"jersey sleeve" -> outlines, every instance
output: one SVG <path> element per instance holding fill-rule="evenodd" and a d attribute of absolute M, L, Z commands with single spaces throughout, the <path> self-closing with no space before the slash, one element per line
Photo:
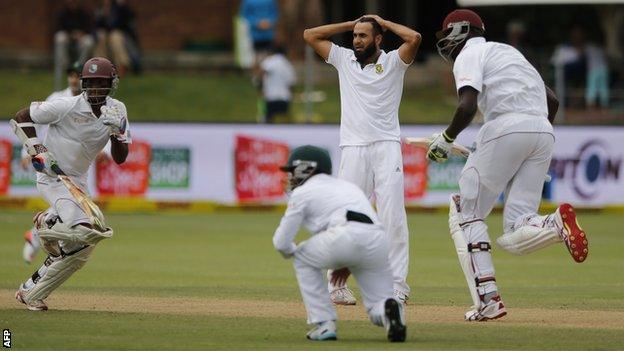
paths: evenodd
<path fill-rule="evenodd" d="M 483 67 L 479 50 L 472 49 L 470 50 L 464 50 L 456 59 L 453 70 L 456 86 L 456 90 L 459 91 L 462 87 L 469 86 L 480 92 L 482 91 L 483 81 Z"/>
<path fill-rule="evenodd" d="M 409 67 L 413 61 L 409 63 L 405 63 L 401 58 L 397 48 L 397 50 L 390 51 L 388 54 L 390 56 L 392 64 L 401 70 L 406 71 Z"/>
<path fill-rule="evenodd" d="M 304 218 L 305 204 L 301 196 L 294 192 L 289 202 L 285 213 L 273 237 L 273 244 L 276 249 L 286 257 L 294 254 L 296 247 L 294 239 L 299 230 Z"/>
<path fill-rule="evenodd" d="M 71 100 L 67 99 L 61 98 L 50 101 L 39 102 L 32 102 L 30 106 L 30 116 L 33 121 L 38 124 L 54 124 L 59 122 L 67 113 L 72 106 Z"/>
<path fill-rule="evenodd" d="M 351 53 L 349 49 L 344 48 L 332 43 L 330 51 L 326 62 L 334 66 L 335 68 L 339 69 L 346 61 L 350 59 Z"/>

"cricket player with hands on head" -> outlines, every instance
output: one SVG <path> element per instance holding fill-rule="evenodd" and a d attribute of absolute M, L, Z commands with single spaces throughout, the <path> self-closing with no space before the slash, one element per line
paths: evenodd
<path fill-rule="evenodd" d="M 110 96 L 118 84 L 116 69 L 108 59 L 95 57 L 84 63 L 81 75 L 81 95 L 42 102 L 33 102 L 30 106 L 19 111 L 11 122 L 16 133 L 24 143 L 37 174 L 37 188 L 51 207 L 36 215 L 34 221 L 42 246 L 49 256 L 44 263 L 25 283 L 21 284 L 15 296 L 18 301 L 25 304 L 29 310 L 37 311 L 48 310 L 44 299 L 86 263 L 96 244 L 101 240 L 112 236 L 112 229 L 95 224 L 103 223 L 103 217 L 93 218 L 72 194 L 61 177 L 66 176 L 86 194 L 87 188 L 87 169 L 110 139 L 112 159 L 119 164 L 124 162 L 128 154 L 128 145 L 131 141 L 125 105 Z M 37 136 L 34 124 L 48 124 L 48 131 L 43 143 Z"/>
<path fill-rule="evenodd" d="M 59 98 L 70 97 L 78 95 L 81 93 L 80 82 L 80 76 L 82 69 L 82 65 L 80 62 L 76 62 L 67 68 L 67 78 L 68 88 L 54 92 L 47 97 L 45 101 L 51 101 Z M 33 261 L 41 247 L 37 230 L 34 226 L 24 234 L 25 242 L 22 252 L 24 261 L 29 264 Z M 22 148 L 22 156 L 21 165 L 24 170 L 31 166 L 31 157 L 28 153 L 26 148 Z M 47 131 L 47 125 L 36 125 L 36 134 L 43 139 Z"/>
<path fill-rule="evenodd" d="M 544 83 L 540 75 L 518 50 L 508 45 L 484 40 L 485 27 L 480 17 L 473 11 L 461 9 L 452 12 L 444 19 L 442 30 L 437 33 L 439 54 L 446 60 L 453 61 L 453 69 L 459 101 L 453 120 L 446 130 L 434 136 L 429 146 L 428 157 L 435 162 L 446 162 L 454 140 L 458 134 L 469 125 L 478 109 L 483 113 L 485 122 L 476 136 L 476 149 L 469 156 L 459 180 L 459 194 L 451 196 L 449 218 L 450 230 L 474 305 L 465 315 L 466 321 L 483 321 L 503 317 L 507 312 L 498 290 L 491 254 L 491 241 L 484 221 L 492 209 L 500 194 L 504 192 L 504 234 L 496 240 L 499 247 L 514 254 L 523 255 L 562 241 L 576 262 L 584 262 L 588 253 L 588 242 L 584 231 L 579 227 L 574 210 L 570 204 L 561 204 L 553 214 L 541 216 L 537 214 L 544 182 L 551 160 L 555 139 L 552 126 L 558 107 L 557 97 Z"/>
<path fill-rule="evenodd" d="M 406 336 L 406 328 L 403 319 L 403 304 L 394 296 L 392 274 L 388 256 L 390 241 L 368 198 L 359 187 L 350 182 L 332 177 L 332 165 L 328 152 L 315 146 L 306 145 L 293 150 L 286 165 L 281 168 L 288 176 L 287 192 L 289 196 L 287 209 L 273 237 L 273 245 L 286 258 L 293 258 L 297 278 L 307 313 L 308 323 L 316 325 L 307 335 L 308 340 L 337 340 L 335 323 L 337 316 L 326 286 L 325 270 L 334 269 L 330 279 L 337 284 L 343 284 L 352 273 L 360 286 L 364 304 L 372 322 L 387 329 L 389 341 L 402 342 Z M 293 241 L 302 225 L 311 233 L 311 237 L 297 246 Z"/>
<path fill-rule="evenodd" d="M 369 199 L 375 199 L 380 218 L 390 239 L 390 263 L 393 273 L 395 294 L 403 303 L 408 299 L 410 291 L 406 281 L 409 261 L 408 252 L 409 241 L 404 199 L 403 169 L 398 111 L 402 95 L 404 74 L 414 59 L 421 41 L 419 33 L 407 27 L 383 19 L 376 15 L 366 15 L 354 21 L 326 25 L 304 30 L 304 39 L 326 62 L 334 66 L 338 72 L 340 88 L 341 108 L 340 142 L 341 156 L 338 177 L 358 185 Z M 355 298 L 345 284 L 339 285 L 329 284 L 332 300 L 337 304 L 355 304 Z M 404 41 L 398 49 L 387 53 L 380 48 L 385 29 L 395 33 Z M 330 36 L 353 30 L 353 50 L 338 46 L 330 41 Z"/>

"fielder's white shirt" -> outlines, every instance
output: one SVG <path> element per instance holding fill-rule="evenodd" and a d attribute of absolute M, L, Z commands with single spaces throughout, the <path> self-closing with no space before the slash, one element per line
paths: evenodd
<path fill-rule="evenodd" d="M 37 124 L 49 124 L 48 132 L 43 143 L 58 162 L 59 167 L 68 175 L 76 177 L 85 177 L 90 165 L 108 142 L 110 133 L 109 127 L 104 125 L 93 113 L 84 93 L 73 97 L 55 99 L 51 101 L 31 103 L 30 110 L 31 119 Z M 121 102 L 110 97 L 106 97 L 106 106 L 116 106 L 123 114 L 127 116 L 125 105 Z M 126 128 L 129 136 L 129 123 Z M 127 143 L 132 143 L 129 137 Z"/>
<path fill-rule="evenodd" d="M 286 211 L 273 237 L 273 243 L 276 249 L 284 253 L 291 254 L 295 251 L 296 247 L 293 241 L 301 225 L 302 225 L 313 235 L 335 226 L 346 224 L 346 212 L 350 210 L 367 215 L 375 224 L 381 224 L 368 199 L 359 187 L 354 184 L 344 180 L 335 178 L 325 174 L 319 174 L 313 176 L 302 185 L 294 189 L 290 197 Z"/>
<path fill-rule="evenodd" d="M 402 61 L 396 49 L 386 54 L 383 50 L 376 63 L 369 64 L 362 68 L 356 58 L 353 50 L 342 47 L 332 43 L 327 62 L 336 68 L 339 76 L 341 108 L 340 146 L 367 145 L 379 141 L 400 141 L 400 131 L 398 113 L 402 95 L 404 74 L 410 65 Z"/>
<path fill-rule="evenodd" d="M 537 70 L 531 65 L 519 51 L 510 45 L 494 42 L 488 42 L 482 37 L 470 38 L 455 60 L 453 70 L 457 91 L 466 86 L 470 86 L 479 91 L 478 100 L 479 110 L 483 113 L 485 122 L 492 121 L 503 117 L 516 120 L 525 119 L 527 123 L 520 126 L 512 121 L 506 121 L 507 126 L 501 129 L 510 128 L 518 131 L 536 126 L 548 129 L 550 123 L 544 124 L 542 120 L 547 121 L 548 112 L 545 85 Z"/>
<path fill-rule="evenodd" d="M 296 82 L 296 76 L 295 71 L 292 65 L 284 55 L 280 54 L 273 54 L 264 59 L 260 66 L 265 73 L 263 79 L 263 94 L 266 101 L 289 101 L 292 99 L 291 88 Z"/>

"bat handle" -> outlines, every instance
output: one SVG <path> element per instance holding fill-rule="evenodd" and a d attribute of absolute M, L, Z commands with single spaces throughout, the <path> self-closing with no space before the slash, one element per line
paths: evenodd
<path fill-rule="evenodd" d="M 58 175 L 66 175 L 60 168 L 57 164 L 53 164 L 51 167 L 51 170 L 55 172 Z"/>

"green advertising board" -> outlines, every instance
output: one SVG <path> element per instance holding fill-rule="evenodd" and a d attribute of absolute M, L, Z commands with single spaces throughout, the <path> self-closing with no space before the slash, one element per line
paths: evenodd
<path fill-rule="evenodd" d="M 190 176 L 190 159 L 191 153 L 189 148 L 183 147 L 153 147 L 151 151 L 150 174 L 149 186 L 152 188 L 188 188 Z"/>
<path fill-rule="evenodd" d="M 459 190 L 458 181 L 466 160 L 465 158 L 457 156 L 452 156 L 444 163 L 429 162 L 427 173 L 427 186 L 428 190 Z"/>
<path fill-rule="evenodd" d="M 11 165 L 11 186 L 36 186 L 36 173 L 30 163 L 24 168 L 22 167 L 21 162 L 21 157 L 22 144 L 14 144 L 13 147 Z"/>

